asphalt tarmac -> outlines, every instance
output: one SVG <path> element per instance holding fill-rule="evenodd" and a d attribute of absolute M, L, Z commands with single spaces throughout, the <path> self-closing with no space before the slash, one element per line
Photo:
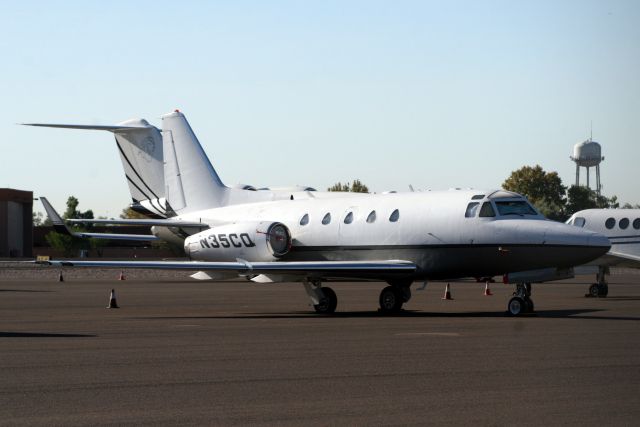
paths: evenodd
<path fill-rule="evenodd" d="M 640 418 L 640 275 L 611 276 L 609 298 L 584 298 L 591 276 L 550 284 L 534 285 L 535 314 L 519 318 L 506 317 L 505 310 L 513 286 L 492 283 L 493 296 L 483 296 L 484 283 L 452 283 L 453 301 L 441 301 L 445 283 L 430 283 L 424 291 L 415 291 L 403 314 L 383 317 L 376 312 L 380 283 L 331 283 L 339 298 L 338 313 L 330 317 L 314 315 L 301 284 L 258 285 L 245 282 L 144 281 L 138 280 L 117 281 L 74 279 L 61 283 L 51 280 L 0 280 L 0 425 L 427 425 L 637 425 Z M 106 309 L 111 288 L 116 288 L 119 309 Z"/>

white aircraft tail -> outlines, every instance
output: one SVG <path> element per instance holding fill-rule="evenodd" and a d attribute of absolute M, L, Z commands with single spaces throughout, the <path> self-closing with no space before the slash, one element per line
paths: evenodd
<path fill-rule="evenodd" d="M 89 130 L 100 130 L 112 132 L 115 136 L 116 142 L 130 192 L 133 201 L 132 208 L 149 216 L 164 217 L 168 215 L 165 197 L 163 146 L 161 133 L 156 127 L 151 125 L 144 119 L 131 119 L 115 125 L 91 125 L 28 123 L 24 124 L 31 126 Z"/>
<path fill-rule="evenodd" d="M 177 110 L 162 117 L 162 131 L 164 158 L 165 164 L 164 170 L 165 196 L 171 209 L 177 213 L 185 213 L 217 207 L 225 205 L 229 196 L 230 189 L 223 184 L 183 114 Z"/>
<path fill-rule="evenodd" d="M 165 198 L 164 163 L 162 135 L 159 130 L 143 119 L 132 119 L 119 124 L 128 127 L 123 129 L 114 131 L 116 142 L 127 182 L 134 205 L 132 207 L 136 210 L 156 216 L 166 217 L 168 213 Z"/>

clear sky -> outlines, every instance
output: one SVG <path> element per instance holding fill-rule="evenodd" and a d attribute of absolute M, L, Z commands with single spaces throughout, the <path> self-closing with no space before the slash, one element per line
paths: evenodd
<path fill-rule="evenodd" d="M 184 112 L 225 184 L 247 183 L 257 186 L 308 185 L 322 190 L 336 182 L 359 178 L 374 191 L 409 188 L 499 187 L 510 172 L 522 166 L 539 164 L 546 170 L 558 172 L 567 186 L 574 181 L 575 165 L 569 160 L 573 145 L 588 138 L 592 120 L 594 139 L 603 145 L 602 183 L 605 196 L 618 195 L 623 202 L 640 203 L 640 1 L 344 1 L 110 2 L 84 0 L 60 2 L 3 2 L 0 17 L 0 61 L 1 119 L 0 187 L 34 190 L 36 196 L 47 196 L 60 211 L 69 195 L 78 197 L 82 211 L 91 208 L 98 215 L 117 216 L 130 199 L 113 138 L 110 133 L 21 127 L 20 122 L 110 124 L 140 116 L 159 126 L 159 116 L 176 108 Z"/>

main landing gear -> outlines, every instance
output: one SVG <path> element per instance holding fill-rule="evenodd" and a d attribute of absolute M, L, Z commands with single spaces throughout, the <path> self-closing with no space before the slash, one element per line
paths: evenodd
<path fill-rule="evenodd" d="M 337 307 L 337 295 L 330 287 L 322 287 L 320 281 L 304 281 L 303 283 L 306 291 L 312 302 L 315 311 L 320 314 L 333 314 Z"/>
<path fill-rule="evenodd" d="M 388 314 L 400 312 L 403 304 L 409 301 L 411 297 L 411 289 L 410 291 L 411 282 L 406 281 L 404 282 L 392 282 L 381 291 L 379 299 L 381 313 Z M 333 314 L 337 307 L 337 298 L 336 294 L 331 288 L 322 286 L 320 280 L 305 280 L 303 284 L 308 295 L 316 312 L 320 314 Z"/>
<path fill-rule="evenodd" d="M 390 282 L 390 286 L 385 287 L 380 294 L 379 301 L 380 307 L 379 311 L 384 314 L 388 314 L 400 312 L 404 303 L 408 302 L 411 298 L 411 289 L 410 291 L 411 282 Z"/>
<path fill-rule="evenodd" d="M 606 276 L 609 272 L 609 267 L 600 266 L 597 275 L 596 274 L 597 283 L 593 284 L 589 287 L 589 293 L 584 296 L 588 297 L 607 297 L 608 293 L 608 284 L 606 280 Z"/>
<path fill-rule="evenodd" d="M 514 293 L 514 297 L 509 300 L 507 308 L 508 312 L 511 316 L 518 316 L 527 313 L 532 313 L 534 310 L 534 304 L 531 298 L 531 283 L 518 283 L 516 286 L 516 290 Z"/>

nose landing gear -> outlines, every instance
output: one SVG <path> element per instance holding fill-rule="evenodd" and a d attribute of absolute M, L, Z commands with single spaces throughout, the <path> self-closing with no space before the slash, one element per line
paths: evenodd
<path fill-rule="evenodd" d="M 608 267 L 600 266 L 596 277 L 597 279 L 597 283 L 593 284 L 589 287 L 589 292 L 584 296 L 589 297 L 607 297 L 608 293 L 608 284 L 606 280 L 606 275 L 609 271 Z"/>

